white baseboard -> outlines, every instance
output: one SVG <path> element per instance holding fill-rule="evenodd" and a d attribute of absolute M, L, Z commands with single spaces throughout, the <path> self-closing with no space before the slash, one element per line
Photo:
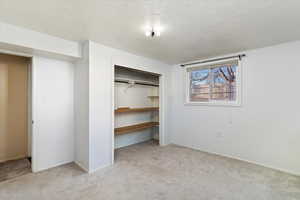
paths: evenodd
<path fill-rule="evenodd" d="M 10 161 L 21 159 L 27 158 L 29 156 L 25 155 L 20 155 L 18 156 L 13 157 L 6 159 L 4 159 L 0 160 L 0 163 Z"/>
<path fill-rule="evenodd" d="M 293 175 L 300 176 L 300 172 L 296 172 L 291 170 L 284 169 L 272 166 L 267 165 L 265 164 L 259 163 L 255 161 L 251 161 L 246 159 L 241 158 L 232 156 L 232 155 L 218 153 L 211 151 L 209 151 L 194 147 L 180 144 L 173 143 L 173 144 L 187 148 L 203 152 L 220 156 L 237 160 L 245 162 L 252 164 L 254 164 L 263 167 L 275 170 L 286 173 Z"/>
<path fill-rule="evenodd" d="M 32 171 L 35 173 L 39 172 L 53 168 L 63 165 L 68 164 L 74 162 L 74 160 L 68 160 L 70 161 L 65 161 L 58 163 L 52 165 L 48 167 L 36 169 L 34 168 Z"/>
<path fill-rule="evenodd" d="M 110 166 L 113 166 L 110 164 L 106 164 L 108 165 L 101 166 L 95 169 L 89 171 L 88 173 L 91 174 L 97 172 L 99 170 L 101 170 Z"/>
<path fill-rule="evenodd" d="M 90 170 L 83 166 L 83 164 L 79 163 L 81 162 L 75 161 L 73 162 L 80 168 L 87 173 L 91 174 L 94 173 L 99 170 L 103 169 L 112 165 L 113 164 L 110 164 L 98 167 L 98 168 L 91 170 Z"/>
<path fill-rule="evenodd" d="M 80 168 L 87 173 L 89 173 L 89 171 L 86 167 L 85 168 L 83 164 L 78 161 L 74 161 L 75 164 Z"/>

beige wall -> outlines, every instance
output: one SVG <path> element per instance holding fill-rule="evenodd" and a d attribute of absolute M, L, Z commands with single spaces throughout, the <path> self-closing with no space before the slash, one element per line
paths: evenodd
<path fill-rule="evenodd" d="M 15 56 L 0 54 L 0 162 L 10 160 L 26 157 L 28 154 L 28 150 L 27 117 L 28 113 L 27 109 L 28 105 L 28 91 L 27 93 L 28 85 L 28 69 L 29 59 L 27 58 Z"/>

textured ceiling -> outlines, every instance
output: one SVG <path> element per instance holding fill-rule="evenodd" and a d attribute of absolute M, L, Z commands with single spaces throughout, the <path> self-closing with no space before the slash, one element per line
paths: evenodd
<path fill-rule="evenodd" d="M 156 59 L 172 64 L 246 50 L 300 39 L 300 0 L 294 0 L 166 0 L 66 0 L 0 0 L 0 21 L 16 25 L 63 38 L 76 41 L 89 39 L 112 47 L 122 49 L 140 55 Z M 159 18 L 164 29 L 161 38 L 145 38 L 143 31 L 143 27 L 152 20 L 155 24 Z"/>

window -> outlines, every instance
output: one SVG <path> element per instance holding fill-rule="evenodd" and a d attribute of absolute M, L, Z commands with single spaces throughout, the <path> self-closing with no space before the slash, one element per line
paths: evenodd
<path fill-rule="evenodd" d="M 232 60 L 230 61 L 202 65 L 200 66 L 195 66 L 187 68 L 187 103 L 195 104 L 194 103 L 210 104 L 233 105 L 237 105 L 240 103 L 239 98 L 240 90 L 239 92 L 240 80 L 239 74 L 240 68 L 238 60 Z"/>

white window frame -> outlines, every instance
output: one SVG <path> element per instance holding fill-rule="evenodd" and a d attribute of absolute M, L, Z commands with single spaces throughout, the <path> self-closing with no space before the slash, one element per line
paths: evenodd
<path fill-rule="evenodd" d="M 197 64 L 189 66 L 184 69 L 184 73 L 185 79 L 184 77 L 185 83 L 185 105 L 206 106 L 237 106 L 237 107 L 242 105 L 242 64 L 240 59 L 239 58 L 236 58 L 232 59 L 228 59 L 220 61 L 210 62 L 209 63 Z M 220 101 L 216 100 L 207 102 L 191 102 L 190 99 L 190 76 L 188 70 L 188 68 L 199 67 L 203 66 L 203 69 L 208 69 L 210 65 L 212 65 L 222 63 L 227 61 L 231 61 L 232 60 L 236 60 L 238 61 L 238 65 L 236 75 L 236 101 Z"/>

